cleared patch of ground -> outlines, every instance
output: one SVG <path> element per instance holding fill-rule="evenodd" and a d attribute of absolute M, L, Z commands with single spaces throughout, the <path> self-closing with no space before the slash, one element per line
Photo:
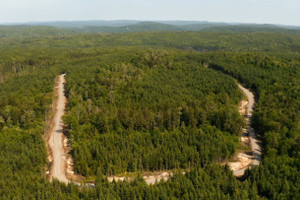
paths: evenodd
<path fill-rule="evenodd" d="M 157 183 L 163 180 L 166 181 L 171 177 L 172 177 L 174 173 L 170 171 L 158 171 L 156 172 L 144 172 L 143 174 L 143 178 L 148 185 L 152 185 Z M 126 176 L 112 176 L 108 177 L 108 181 L 111 182 L 114 180 L 117 181 L 132 180 L 137 176 L 135 175 L 130 175 Z M 181 172 L 184 174 L 185 174 L 185 172 Z"/>

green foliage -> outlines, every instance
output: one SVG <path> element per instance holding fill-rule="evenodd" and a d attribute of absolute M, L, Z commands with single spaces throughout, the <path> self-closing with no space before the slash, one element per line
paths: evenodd
<path fill-rule="evenodd" d="M 300 177 L 299 160 L 300 82 L 299 37 L 295 34 L 233 32 L 219 33 L 154 32 L 149 33 L 76 35 L 16 39 L 6 38 L 0 39 L 0 199 L 179 199 L 299 199 Z M 45 179 L 46 152 L 43 134 L 49 114 L 53 93 L 54 79 L 60 73 L 67 73 L 66 93 L 69 101 L 64 121 L 68 126 L 68 133 L 72 146 L 76 169 L 81 175 L 96 176 L 95 188 L 79 187 L 73 184 L 65 185 L 56 181 L 50 182 Z M 252 121 L 255 130 L 261 136 L 263 143 L 263 162 L 261 166 L 247 170 L 243 181 L 237 181 L 228 167 L 216 164 L 236 152 L 240 130 L 243 122 L 237 111 L 239 101 L 242 97 L 234 80 L 223 73 L 230 75 L 255 92 L 257 102 Z M 123 172 L 138 172 L 171 169 L 183 169 L 187 174 L 177 173 L 168 181 L 148 186 L 139 175 L 133 182 L 118 182 L 108 183 L 106 176 Z M 223 52 L 202 52 L 218 50 Z M 270 53 L 253 53 L 262 51 Z M 197 50 L 201 52 L 184 51 Z"/>
<path fill-rule="evenodd" d="M 145 32 L 123 33 L 109 33 L 87 34 L 81 34 L 61 35 L 45 37 L 28 38 L 5 38 L 0 41 L 0 49 L 14 49 L 22 47 L 22 48 L 31 49 L 58 48 L 60 49 L 71 48 L 83 50 L 83 48 L 94 47 L 102 47 L 113 46 L 117 47 L 124 46 L 128 47 L 135 46 L 149 46 L 160 49 L 166 47 L 178 48 L 191 51 L 204 52 L 212 51 L 235 52 L 300 52 L 300 35 L 298 34 L 270 32 L 208 32 L 170 32 L 164 31 L 166 32 Z"/>
<path fill-rule="evenodd" d="M 148 51 L 142 52 L 133 50 L 129 51 L 122 50 L 123 57 L 117 58 L 121 53 L 117 49 L 115 52 L 97 57 L 90 57 L 85 67 L 78 60 L 72 63 L 73 70 L 68 70 L 67 75 L 68 112 L 64 119 L 68 126 L 70 135 L 77 172 L 86 176 L 95 174 L 99 167 L 105 175 L 117 174 L 128 171 L 161 170 L 179 168 L 190 168 L 200 164 L 203 166 L 213 161 L 231 157 L 234 153 L 239 140 L 233 136 L 240 135 L 243 121 L 237 111 L 237 107 L 241 94 L 233 80 L 208 69 L 199 66 L 200 56 L 197 61 L 189 58 L 194 54 L 169 51 Z M 208 124 L 216 126 L 217 128 L 212 127 Z M 84 77 L 81 72 L 85 71 Z M 230 132 L 232 136 L 224 131 Z"/>
<path fill-rule="evenodd" d="M 45 114 L 49 108 L 52 98 L 52 85 L 55 77 L 54 73 L 40 70 L 38 73 L 34 72 L 30 75 L 17 77 L 6 80 L 6 82 L 0 84 L 0 150 L 0 196 L 4 199 L 26 199 L 35 197 L 31 190 L 34 184 L 42 180 L 46 163 L 46 150 L 44 141 L 41 133 L 44 131 L 44 126 Z"/>

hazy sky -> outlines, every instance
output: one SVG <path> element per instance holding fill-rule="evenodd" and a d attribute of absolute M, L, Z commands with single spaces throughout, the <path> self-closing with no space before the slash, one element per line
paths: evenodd
<path fill-rule="evenodd" d="M 225 22 L 242 22 L 265 23 L 296 25 L 300 26 L 300 0 L 0 0 L 0 23 L 39 21 L 74 20 L 108 20 L 123 19 L 146 20 L 189 20 L 202 21 Z"/>

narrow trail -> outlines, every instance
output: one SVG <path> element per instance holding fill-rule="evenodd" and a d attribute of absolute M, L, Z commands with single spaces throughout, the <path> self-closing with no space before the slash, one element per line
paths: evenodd
<path fill-rule="evenodd" d="M 250 144 L 251 150 L 251 156 L 246 153 L 239 153 L 237 157 L 238 161 L 229 163 L 230 168 L 233 170 L 235 176 L 240 176 L 244 175 L 245 170 L 253 165 L 259 165 L 261 162 L 261 147 L 260 143 L 261 143 L 256 136 L 254 130 L 251 126 L 251 119 L 253 110 L 255 103 L 254 96 L 252 92 L 242 86 L 242 85 L 238 84 L 239 89 L 246 95 L 248 100 L 246 104 L 242 100 L 241 107 L 245 106 L 246 108 L 244 112 L 242 108 L 242 114 L 246 115 L 245 116 L 246 122 L 246 129 L 243 130 L 242 140 L 243 144 L 248 139 Z"/>
<path fill-rule="evenodd" d="M 67 153 L 63 143 L 64 137 L 63 129 L 64 125 L 62 119 L 64 112 L 66 103 L 66 99 L 64 93 L 65 74 L 63 74 L 58 77 L 58 82 L 56 88 L 55 87 L 57 94 L 57 99 L 55 111 L 56 111 L 55 115 L 51 124 L 52 124 L 53 128 L 52 128 L 48 142 L 48 145 L 50 149 L 52 161 L 52 166 L 50 170 L 50 178 L 51 180 L 55 178 L 62 182 L 67 183 L 71 182 L 67 179 L 66 174 L 66 158 Z"/>

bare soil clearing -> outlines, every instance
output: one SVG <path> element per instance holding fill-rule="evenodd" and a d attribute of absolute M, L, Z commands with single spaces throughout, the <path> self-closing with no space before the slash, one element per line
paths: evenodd
<path fill-rule="evenodd" d="M 152 185 L 159 182 L 163 180 L 166 181 L 171 177 L 173 176 L 173 172 L 167 171 L 159 171 L 157 172 L 147 172 L 143 173 L 143 178 L 148 185 Z M 114 180 L 117 181 L 132 180 L 136 177 L 134 176 L 110 176 L 109 178 L 108 176 L 108 181 L 111 182 Z M 184 171 L 183 174 L 185 174 Z"/>

